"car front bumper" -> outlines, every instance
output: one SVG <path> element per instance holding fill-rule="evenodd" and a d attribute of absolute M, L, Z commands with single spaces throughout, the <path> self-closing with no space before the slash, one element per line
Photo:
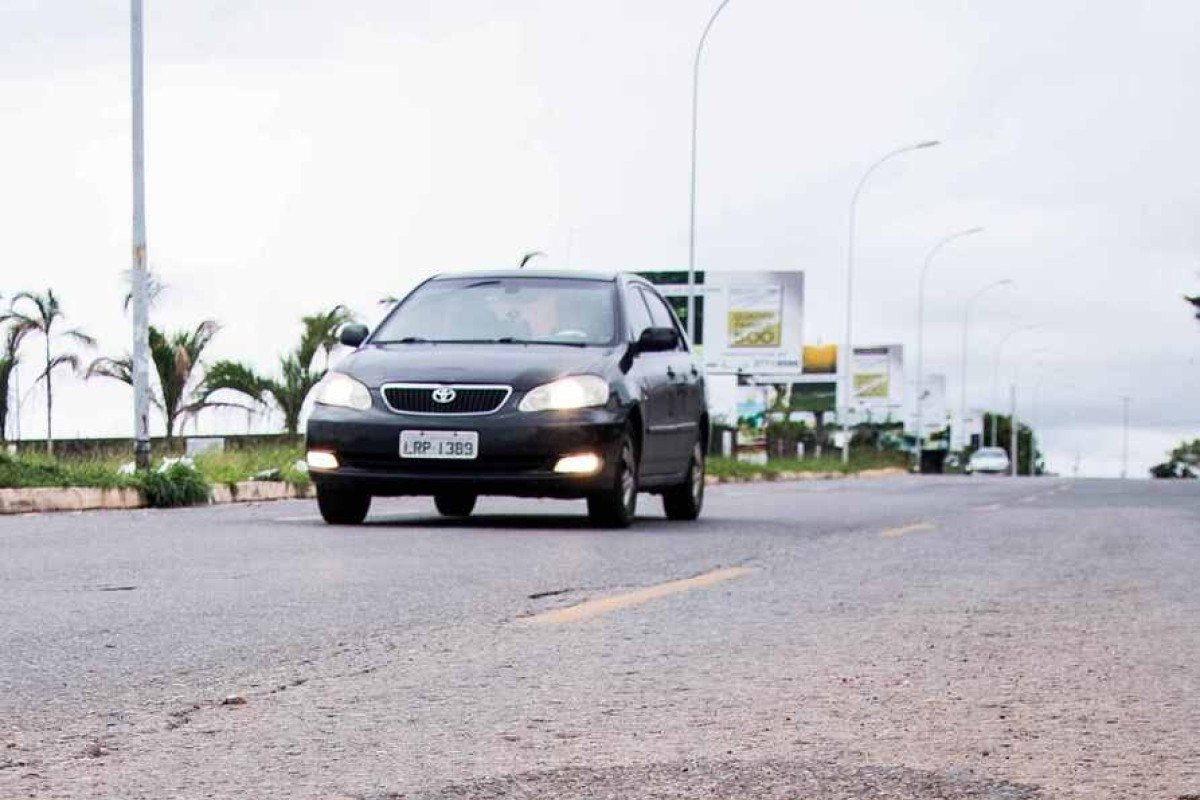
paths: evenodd
<path fill-rule="evenodd" d="M 340 465 L 334 470 L 311 469 L 311 476 L 316 486 L 351 489 L 377 496 L 429 495 L 444 493 L 538 497 L 579 498 L 614 485 L 614 469 L 626 420 L 622 412 L 606 408 L 559 412 L 503 412 L 477 416 L 401 414 L 374 408 L 363 412 L 318 406 L 309 420 L 307 430 L 307 449 L 334 453 Z M 476 431 L 479 438 L 478 458 L 469 460 L 404 459 L 399 456 L 400 433 L 406 430 L 439 431 Z M 553 470 L 560 457 L 592 452 L 603 460 L 600 470 L 588 475 L 559 474 Z"/>

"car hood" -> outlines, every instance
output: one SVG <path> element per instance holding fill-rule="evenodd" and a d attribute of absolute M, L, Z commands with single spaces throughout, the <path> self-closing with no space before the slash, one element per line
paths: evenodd
<path fill-rule="evenodd" d="M 619 348 L 579 347 L 547 345 L 480 344 L 389 344 L 385 345 L 366 345 L 343 359 L 334 369 L 349 374 L 373 388 L 389 382 L 434 383 L 477 383 L 509 385 L 518 390 L 526 390 L 569 374 L 597 374 L 605 376 Z"/>

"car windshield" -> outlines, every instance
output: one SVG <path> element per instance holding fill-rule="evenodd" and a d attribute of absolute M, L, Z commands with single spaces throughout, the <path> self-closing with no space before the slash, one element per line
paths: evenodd
<path fill-rule="evenodd" d="M 372 341 L 379 343 L 416 342 L 539 343 L 570 345 L 603 345 L 612 343 L 615 335 L 614 284 L 606 281 L 564 278 L 511 277 L 507 278 L 459 278 L 433 280 L 416 289 L 380 327 Z"/>
<path fill-rule="evenodd" d="M 1004 450 L 1000 448 L 989 448 L 981 448 L 975 455 L 981 458 L 1003 458 L 1006 454 Z"/>

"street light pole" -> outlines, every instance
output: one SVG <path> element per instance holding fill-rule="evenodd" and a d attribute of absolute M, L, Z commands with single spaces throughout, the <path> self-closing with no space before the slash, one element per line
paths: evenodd
<path fill-rule="evenodd" d="M 968 349 L 970 313 L 974 303 L 987 292 L 997 288 L 1014 285 L 1014 281 L 1010 279 L 1001 279 L 978 290 L 970 297 L 965 305 L 962 332 L 961 359 L 961 380 L 960 403 L 960 438 L 965 432 L 965 425 L 967 413 Z M 964 448 L 966 443 L 964 438 Z"/>
<path fill-rule="evenodd" d="M 705 43 L 712 28 L 718 17 L 731 0 L 721 0 L 705 26 L 697 46 L 693 67 L 691 136 L 690 190 L 687 292 L 687 333 L 690 342 L 694 345 L 696 341 L 696 312 L 695 289 L 696 285 L 695 264 L 696 195 L 697 173 L 697 147 L 699 84 L 701 60 Z"/>
<path fill-rule="evenodd" d="M 997 404 L 997 391 L 1000 365 L 1002 361 L 1002 355 L 1004 347 L 1012 338 L 1021 333 L 1036 329 L 1035 325 L 1028 325 L 1014 329 L 1003 337 L 997 347 L 994 361 L 991 397 L 993 407 Z M 995 411 L 992 416 L 991 434 L 989 438 L 989 446 L 998 446 L 998 424 L 995 418 Z"/>
<path fill-rule="evenodd" d="M 1122 435 L 1122 460 L 1121 479 L 1127 479 L 1128 475 L 1129 423 L 1129 412 L 1130 396 L 1122 396 L 1122 426 L 1123 430 Z"/>
<path fill-rule="evenodd" d="M 132 111 L 132 188 L 133 201 L 132 240 L 132 302 L 133 310 L 132 375 L 134 402 L 135 464 L 140 470 L 150 467 L 149 408 L 147 253 L 145 214 L 144 169 L 143 48 L 143 25 L 142 0 L 131 0 L 131 89 Z"/>
<path fill-rule="evenodd" d="M 955 240 L 982 232 L 983 227 L 975 227 L 954 233 L 945 237 L 934 245 L 927 254 L 920 272 L 918 290 L 917 349 L 917 369 L 915 450 L 917 471 L 920 472 L 923 447 L 923 407 L 924 381 L 923 377 L 924 337 L 924 305 L 927 274 L 934 258 L 946 245 Z"/>
<path fill-rule="evenodd" d="M 847 258 L 845 332 L 840 360 L 841 364 L 841 391 L 844 413 L 848 421 L 852 406 L 852 378 L 850 374 L 853 363 L 852 345 L 854 269 L 856 222 L 858 200 L 863 188 L 874 171 L 890 159 L 911 151 L 933 147 L 941 143 L 937 140 L 928 140 L 895 149 L 880 157 L 867 168 L 854 189 L 850 205 Z M 844 440 L 842 450 L 842 460 L 844 464 L 849 462 L 850 443 L 851 435 L 843 424 Z"/>
<path fill-rule="evenodd" d="M 1010 427 L 1010 477 L 1017 477 L 1019 473 L 1019 427 L 1017 413 L 1017 403 L 1016 384 L 1014 381 L 1010 386 L 1010 405 L 1011 413 L 1010 418 L 1011 422 Z"/>

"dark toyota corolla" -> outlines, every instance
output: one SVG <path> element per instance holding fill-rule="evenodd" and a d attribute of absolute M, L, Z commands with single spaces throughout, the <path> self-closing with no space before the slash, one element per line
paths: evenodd
<path fill-rule="evenodd" d="M 480 494 L 586 499 L 590 518 L 604 526 L 625 527 L 634 519 L 638 492 L 660 493 L 668 519 L 697 519 L 703 502 L 708 420 L 703 374 L 672 309 L 652 286 L 637 276 L 519 271 L 445 275 L 426 280 L 402 300 L 373 332 L 354 324 L 341 331 L 342 343 L 356 348 L 314 390 L 314 408 L 307 427 L 308 459 L 322 517 L 329 523 L 356 524 L 365 520 L 373 496 L 433 495 L 438 511 L 447 516 L 469 516 Z"/>

